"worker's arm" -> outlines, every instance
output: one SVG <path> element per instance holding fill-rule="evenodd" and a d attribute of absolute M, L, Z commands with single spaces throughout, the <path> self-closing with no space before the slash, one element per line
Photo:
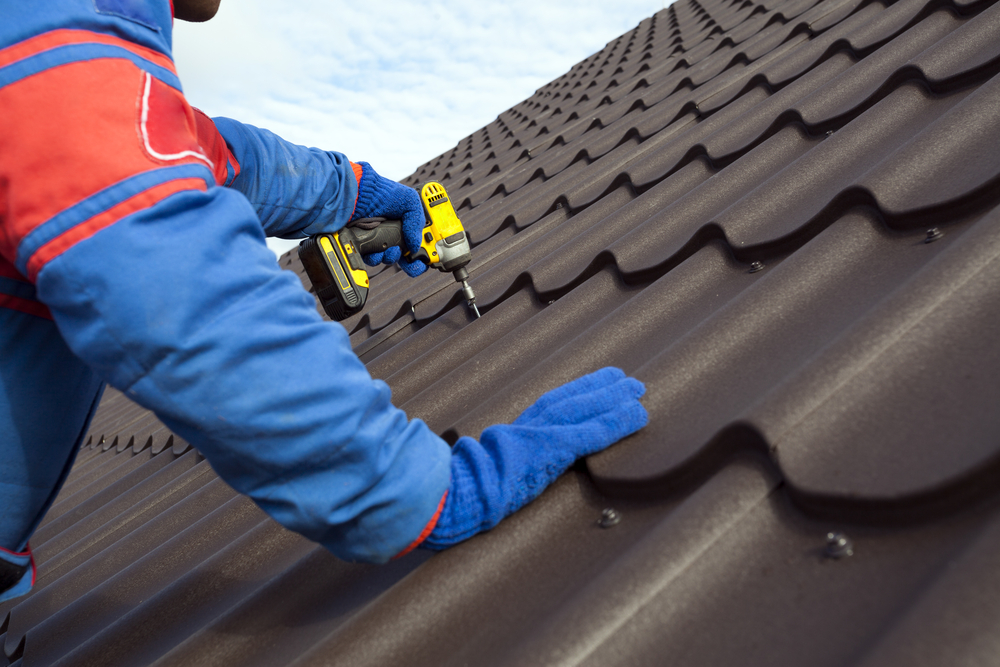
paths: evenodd
<path fill-rule="evenodd" d="M 342 559 L 381 562 L 398 553 L 416 538 L 435 512 L 449 482 L 450 452 L 446 444 L 418 420 L 408 421 L 404 413 L 391 405 L 388 386 L 371 378 L 350 347 L 345 329 L 322 321 L 311 298 L 292 274 L 278 270 L 251 209 L 237 194 L 217 187 L 184 189 L 70 247 L 42 267 L 37 278 L 38 291 L 73 351 L 132 399 L 153 410 L 175 432 L 199 448 L 222 478 L 284 525 L 328 547 Z"/>
<path fill-rule="evenodd" d="M 255 212 L 243 194 L 216 185 L 212 162 L 201 151 L 192 131 L 194 116 L 176 88 L 125 59 L 83 59 L 10 83 L 1 90 L 3 106 L 20 122 L 1 126 L 0 187 L 8 194 L 0 250 L 33 283 L 71 350 L 107 381 L 159 415 L 170 428 L 200 449 L 222 478 L 284 524 L 350 560 L 383 561 L 400 552 L 420 535 L 435 513 L 450 481 L 450 449 L 439 437 L 391 405 L 388 386 L 371 378 L 352 350 L 344 328 L 322 321 L 295 275 L 278 269 Z"/>
<path fill-rule="evenodd" d="M 268 236 L 296 238 L 337 231 L 353 220 L 376 217 L 401 219 L 405 246 L 413 252 L 419 251 L 424 223 L 424 216 L 419 198 L 413 189 L 381 176 L 366 162 L 354 163 L 338 152 L 308 148 L 285 141 L 271 132 L 222 117 L 211 119 L 202 112 L 195 110 L 199 142 L 213 161 L 216 182 L 241 192 L 250 201 Z M 398 263 L 407 274 L 414 277 L 426 271 L 425 263 L 405 259 L 399 246 L 364 257 L 370 265 Z"/>
<path fill-rule="evenodd" d="M 214 125 L 228 150 L 228 172 L 223 183 L 243 194 L 256 212 L 268 236 L 298 238 L 341 229 L 354 215 L 358 192 L 358 177 L 351 162 L 342 153 L 305 147 L 288 142 L 269 131 L 226 118 L 203 119 L 199 117 L 199 137 L 208 136 L 211 128 L 205 127 L 205 120 Z"/>

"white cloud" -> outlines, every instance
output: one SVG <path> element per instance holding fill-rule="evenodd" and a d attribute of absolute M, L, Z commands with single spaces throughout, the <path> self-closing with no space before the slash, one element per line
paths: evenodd
<path fill-rule="evenodd" d="M 393 0 L 355 4 L 318 0 L 278 3 L 261 0 L 225 0 L 216 19 L 204 24 L 174 23 L 174 56 L 189 101 L 211 115 L 223 115 L 272 130 L 290 141 L 342 152 L 354 160 L 367 160 L 383 175 L 400 180 L 506 110 L 663 7 L 662 0 L 509 0 L 503 3 L 462 2 L 455 0 L 408 3 Z M 295 244 L 278 242 L 271 247 L 280 253 Z"/>

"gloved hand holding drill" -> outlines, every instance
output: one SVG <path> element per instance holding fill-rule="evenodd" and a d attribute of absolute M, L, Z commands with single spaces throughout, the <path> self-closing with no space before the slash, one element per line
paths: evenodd
<path fill-rule="evenodd" d="M 361 162 L 357 165 L 362 169 L 362 174 L 358 181 L 358 196 L 354 213 L 351 218 L 351 222 L 361 219 L 381 217 L 401 220 L 403 241 L 408 251 L 414 253 L 420 249 L 422 232 L 425 220 L 422 205 L 418 195 L 413 189 L 381 176 L 366 162 Z M 427 271 L 427 265 L 419 261 L 412 261 L 402 256 L 402 249 L 398 246 L 392 246 L 384 251 L 372 253 L 364 256 L 364 262 L 370 266 L 399 263 L 401 269 L 412 277 L 417 277 Z"/>
<path fill-rule="evenodd" d="M 411 278 L 420 275 L 429 267 L 450 273 L 461 286 L 461 291 L 471 312 L 477 318 L 481 317 L 469 279 L 468 265 L 472 258 L 470 240 L 443 185 L 432 180 L 422 185 L 419 196 L 414 190 L 380 176 L 366 163 L 350 163 L 357 181 L 357 193 L 355 205 L 344 229 L 338 230 L 320 229 L 299 245 L 298 255 L 322 308 L 332 320 L 342 321 L 362 311 L 368 298 L 371 283 L 363 264 L 398 263 Z"/>

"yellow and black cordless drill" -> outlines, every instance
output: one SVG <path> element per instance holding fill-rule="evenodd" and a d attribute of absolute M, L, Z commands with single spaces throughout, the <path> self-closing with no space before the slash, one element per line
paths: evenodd
<path fill-rule="evenodd" d="M 333 320 L 340 321 L 361 311 L 368 297 L 369 279 L 361 256 L 403 244 L 401 221 L 371 218 L 355 221 L 352 226 L 330 234 L 320 234 L 304 240 L 298 248 L 299 257 L 325 311 Z M 471 310 L 480 317 L 474 294 L 468 283 L 469 274 L 465 267 L 471 261 L 471 250 L 468 237 L 443 186 L 433 181 L 425 184 L 419 191 L 426 217 L 421 246 L 417 253 L 404 252 L 406 259 L 422 261 L 430 267 L 451 272 L 462 286 L 462 291 Z"/>

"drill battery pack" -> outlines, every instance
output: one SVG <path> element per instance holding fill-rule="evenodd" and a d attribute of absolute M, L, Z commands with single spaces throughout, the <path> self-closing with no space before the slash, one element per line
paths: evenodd
<path fill-rule="evenodd" d="M 298 255 L 319 299 L 327 315 L 335 321 L 341 321 L 361 311 L 368 299 L 369 279 L 360 254 L 351 239 L 344 239 L 351 234 L 335 234 L 320 234 L 304 240 L 298 248 Z"/>

